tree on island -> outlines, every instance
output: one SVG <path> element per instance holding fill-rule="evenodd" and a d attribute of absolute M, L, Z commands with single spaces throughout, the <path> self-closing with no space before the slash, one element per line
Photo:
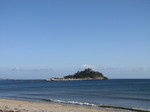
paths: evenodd
<path fill-rule="evenodd" d="M 71 79 L 69 78 L 78 79 L 98 79 L 107 80 L 108 78 L 104 76 L 101 72 L 95 71 L 90 68 L 85 69 L 84 71 L 80 71 L 79 73 L 79 71 L 76 73 L 72 75 L 70 75 L 64 76 L 64 79 Z"/>

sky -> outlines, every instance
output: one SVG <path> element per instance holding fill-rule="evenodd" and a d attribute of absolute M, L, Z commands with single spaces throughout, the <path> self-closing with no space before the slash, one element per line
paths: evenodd
<path fill-rule="evenodd" d="M 101 72 L 106 76 L 110 78 L 150 78 L 150 0 L 0 0 L 0 78 L 23 79 L 45 79 L 53 77 L 62 77 L 66 75 L 74 74 L 75 72 L 83 70 L 88 67 L 90 67 L 95 70 Z"/>

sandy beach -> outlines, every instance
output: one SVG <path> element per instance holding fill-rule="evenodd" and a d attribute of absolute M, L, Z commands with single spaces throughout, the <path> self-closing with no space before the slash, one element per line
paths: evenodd
<path fill-rule="evenodd" d="M 75 106 L 69 105 L 54 104 L 44 103 L 35 102 L 23 101 L 14 100 L 0 99 L 0 112 L 128 112 L 123 110 L 118 110 L 102 109 L 98 109 L 86 107 Z"/>

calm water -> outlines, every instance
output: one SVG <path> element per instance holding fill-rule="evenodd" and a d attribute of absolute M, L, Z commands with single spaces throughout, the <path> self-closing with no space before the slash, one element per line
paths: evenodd
<path fill-rule="evenodd" d="M 15 99 L 23 100 L 38 101 L 43 101 L 46 99 L 51 99 L 55 102 L 63 103 L 68 101 L 81 102 L 86 102 L 92 104 L 103 104 L 117 106 L 127 107 L 131 107 L 145 109 L 150 109 L 150 79 L 140 79 L 132 80 L 134 79 L 127 80 L 123 80 L 119 79 L 121 80 L 112 80 L 82 81 L 51 82 L 40 81 L 22 80 L 13 80 L 15 81 L 6 80 L 8 81 L 0 80 L 0 98 Z"/>

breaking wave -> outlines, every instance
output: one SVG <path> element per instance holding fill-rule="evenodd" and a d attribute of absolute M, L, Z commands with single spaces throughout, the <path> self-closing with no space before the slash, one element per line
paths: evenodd
<path fill-rule="evenodd" d="M 48 101 L 56 103 L 70 104 L 76 105 L 87 106 L 94 107 L 98 107 L 98 105 L 90 103 L 84 102 L 70 101 L 57 100 L 49 99 L 43 99 L 44 101 Z"/>
<path fill-rule="evenodd" d="M 97 105 L 99 104 L 95 104 L 84 102 L 70 101 L 57 100 L 49 99 L 43 99 L 44 101 L 48 101 L 56 103 L 69 104 L 78 105 L 82 106 L 86 106 L 98 108 L 107 108 L 118 109 L 131 111 L 142 112 L 150 112 L 150 110 L 141 109 L 135 108 L 123 107 L 117 106 L 107 105 L 101 104 Z"/>

